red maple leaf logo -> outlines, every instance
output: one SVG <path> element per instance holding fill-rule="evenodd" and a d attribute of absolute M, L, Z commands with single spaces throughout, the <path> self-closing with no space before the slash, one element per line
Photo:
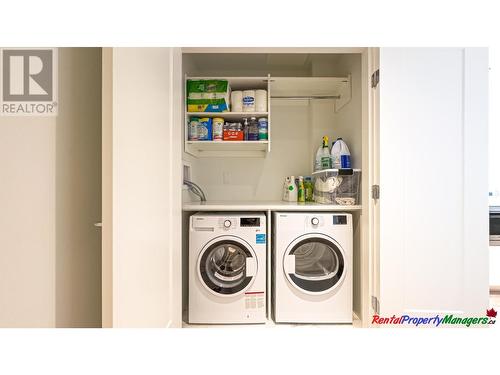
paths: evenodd
<path fill-rule="evenodd" d="M 492 318 L 496 318 L 497 314 L 497 310 L 496 312 L 492 307 L 491 309 L 487 309 L 486 314 L 486 316 Z"/>

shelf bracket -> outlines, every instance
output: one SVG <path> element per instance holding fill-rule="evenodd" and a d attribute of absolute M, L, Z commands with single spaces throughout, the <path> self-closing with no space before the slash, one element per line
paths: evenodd
<path fill-rule="evenodd" d="M 350 102 L 352 97 L 352 88 L 351 81 L 352 83 L 351 74 L 349 74 L 347 80 L 342 82 L 342 84 L 339 89 L 339 97 L 335 102 L 334 107 L 334 111 L 337 112 Z"/>

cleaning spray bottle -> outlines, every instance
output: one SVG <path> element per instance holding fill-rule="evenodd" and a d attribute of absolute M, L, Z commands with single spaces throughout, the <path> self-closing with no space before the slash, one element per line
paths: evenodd
<path fill-rule="evenodd" d="M 297 201 L 300 203 L 304 203 L 305 201 L 305 189 L 304 180 L 303 176 L 299 176 L 298 179 L 298 197 Z"/>
<path fill-rule="evenodd" d="M 328 136 L 324 136 L 323 138 L 323 142 L 321 152 L 321 159 L 320 157 L 321 163 L 321 170 L 329 169 L 333 168 L 332 167 L 330 152 L 328 142 Z"/>
<path fill-rule="evenodd" d="M 327 160 L 327 159 L 331 159 L 328 147 L 328 136 L 324 136 L 323 139 L 321 146 L 318 148 L 316 153 L 314 167 L 314 171 L 318 171 L 331 168 L 331 160 Z"/>

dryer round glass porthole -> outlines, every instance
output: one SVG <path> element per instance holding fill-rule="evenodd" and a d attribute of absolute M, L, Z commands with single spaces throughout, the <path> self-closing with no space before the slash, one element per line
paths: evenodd
<path fill-rule="evenodd" d="M 257 272 L 257 261 L 255 253 L 249 244 L 239 238 L 230 236 L 216 238 L 208 244 L 207 244 L 200 254 L 197 265 L 199 278 L 203 286 L 210 292 L 219 296 L 234 296 L 242 293 L 252 285 Z"/>
<path fill-rule="evenodd" d="M 318 295 L 332 292 L 341 285 L 346 273 L 346 261 L 344 252 L 338 243 L 333 239 L 325 235 L 317 234 L 310 234 L 299 237 L 290 244 L 285 252 L 283 262 L 285 275 L 292 286 L 302 292 L 307 294 Z"/>

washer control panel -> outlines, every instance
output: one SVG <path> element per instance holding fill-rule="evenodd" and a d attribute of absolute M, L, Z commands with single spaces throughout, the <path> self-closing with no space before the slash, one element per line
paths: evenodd
<path fill-rule="evenodd" d="M 219 227 L 225 230 L 231 230 L 241 228 L 250 228 L 248 229 L 257 228 L 261 228 L 261 219 L 258 217 L 223 217 L 219 219 Z"/>

